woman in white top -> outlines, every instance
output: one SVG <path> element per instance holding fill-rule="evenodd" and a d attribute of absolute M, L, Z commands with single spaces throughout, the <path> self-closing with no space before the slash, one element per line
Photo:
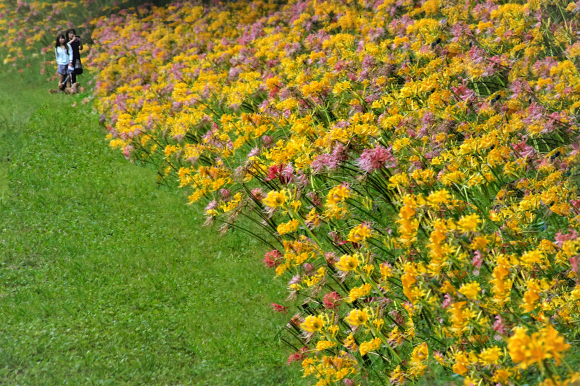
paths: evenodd
<path fill-rule="evenodd" d="M 59 90 L 63 92 L 66 87 L 71 87 L 71 75 L 74 70 L 73 63 L 73 51 L 71 46 L 67 43 L 67 39 L 63 33 L 59 33 L 56 39 L 55 49 L 55 53 L 57 65 L 57 72 L 59 76 Z"/>

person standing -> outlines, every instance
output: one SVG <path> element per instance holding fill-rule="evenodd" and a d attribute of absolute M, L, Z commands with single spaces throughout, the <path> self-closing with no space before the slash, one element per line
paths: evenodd
<path fill-rule="evenodd" d="M 73 55 L 73 66 L 75 69 L 72 74 L 72 84 L 76 83 L 77 68 L 81 65 L 80 58 L 80 53 L 83 49 L 83 47 L 80 36 L 76 35 L 76 31 L 73 29 L 69 29 L 66 34 L 68 38 L 68 44 L 72 47 Z M 76 64 L 78 59 L 78 65 Z"/>
<path fill-rule="evenodd" d="M 57 36 L 55 46 L 55 53 L 57 65 L 57 72 L 59 76 L 59 91 L 63 92 L 66 87 L 70 87 L 71 83 L 71 75 L 74 71 L 73 62 L 73 51 L 71 46 L 67 42 L 67 40 L 64 33 L 59 33 Z"/>

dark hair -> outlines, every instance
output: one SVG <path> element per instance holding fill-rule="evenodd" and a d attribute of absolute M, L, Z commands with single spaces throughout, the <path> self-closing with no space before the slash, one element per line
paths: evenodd
<path fill-rule="evenodd" d="M 60 45 L 60 41 L 59 43 L 60 38 L 64 38 L 65 40 L 65 48 L 68 56 L 69 52 L 68 51 L 68 45 L 66 36 L 62 32 L 58 34 L 56 38 L 55 49 L 59 47 Z"/>
<path fill-rule="evenodd" d="M 74 32 L 73 33 L 76 37 L 76 33 L 75 29 L 72 29 L 72 28 L 66 31 L 66 38 L 68 38 L 70 32 Z"/>

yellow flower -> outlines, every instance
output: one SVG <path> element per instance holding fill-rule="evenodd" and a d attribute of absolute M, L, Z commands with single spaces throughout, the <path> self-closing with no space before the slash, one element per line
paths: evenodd
<path fill-rule="evenodd" d="M 455 361 L 456 361 L 454 365 L 452 366 L 452 370 L 457 374 L 461 375 L 465 374 L 468 370 L 467 366 L 469 365 L 468 355 L 464 352 L 457 352 L 454 356 Z"/>
<path fill-rule="evenodd" d="M 280 276 L 289 269 L 289 265 L 287 263 L 283 263 L 285 264 L 282 264 L 277 267 L 276 268 L 276 276 Z"/>
<path fill-rule="evenodd" d="M 427 344 L 424 342 L 417 346 L 416 346 L 411 354 L 410 367 L 406 373 L 412 377 L 417 378 L 422 376 L 424 372 L 427 367 L 426 363 L 429 356 L 429 352 Z"/>
<path fill-rule="evenodd" d="M 440 365 L 444 366 L 445 364 L 445 359 L 443 355 L 439 352 L 435 352 L 434 355 L 434 357 Z"/>
<path fill-rule="evenodd" d="M 314 332 L 322 330 L 324 323 L 323 319 L 321 317 L 317 316 L 309 315 L 311 316 L 306 317 L 304 322 L 301 325 L 302 329 L 309 332 Z"/>
<path fill-rule="evenodd" d="M 332 341 L 326 341 L 322 340 L 317 343 L 316 348 L 317 351 L 322 351 L 336 346 L 336 343 Z"/>
<path fill-rule="evenodd" d="M 372 287 L 371 285 L 367 283 L 359 287 L 355 287 L 351 289 L 349 295 L 348 302 L 353 302 L 359 298 L 368 295 L 371 291 Z"/>
<path fill-rule="evenodd" d="M 521 260 L 524 266 L 530 267 L 534 264 L 542 264 L 546 261 L 546 257 L 543 251 L 539 250 L 540 249 L 536 249 L 531 251 L 526 252 L 522 255 Z"/>
<path fill-rule="evenodd" d="M 266 206 L 273 208 L 279 207 L 284 205 L 285 201 L 285 195 L 283 192 L 271 191 L 270 191 L 267 196 L 263 201 Z"/>
<path fill-rule="evenodd" d="M 329 206 L 335 205 L 351 197 L 351 192 L 349 188 L 343 185 L 340 185 L 335 187 L 330 190 L 327 196 L 327 201 L 326 205 Z"/>
<path fill-rule="evenodd" d="M 230 201 L 226 203 L 220 203 L 220 209 L 225 213 L 229 212 L 236 208 L 238 205 L 242 200 L 242 196 L 240 193 L 236 193 L 231 201 Z"/>
<path fill-rule="evenodd" d="M 475 299 L 481 291 L 481 287 L 479 283 L 474 281 L 475 282 L 467 283 L 465 284 L 460 287 L 459 292 L 466 296 L 469 299 Z"/>
<path fill-rule="evenodd" d="M 215 209 L 210 209 L 206 210 L 206 215 L 210 216 L 214 217 L 212 216 L 217 216 L 219 214 L 217 210 Z"/>
<path fill-rule="evenodd" d="M 416 240 L 416 236 L 419 225 L 419 221 L 413 217 L 417 214 L 416 207 L 417 203 L 412 195 L 408 195 L 403 198 L 405 204 L 400 208 L 399 215 L 400 219 L 396 221 L 399 225 L 398 229 L 400 234 L 400 240 L 406 247 L 410 247 L 412 243 Z"/>
<path fill-rule="evenodd" d="M 393 371 L 390 376 L 389 380 L 390 380 L 391 384 L 397 384 L 395 385 L 404 384 L 406 379 L 406 374 L 401 369 L 400 365 L 398 365 Z"/>
<path fill-rule="evenodd" d="M 534 279 L 529 279 L 526 283 L 528 290 L 524 293 L 523 298 L 523 303 L 520 307 L 526 312 L 530 312 L 534 310 L 537 306 L 540 298 L 539 293 L 541 290 L 538 280 Z"/>
<path fill-rule="evenodd" d="M 347 272 L 352 271 L 357 269 L 359 263 L 356 255 L 352 256 L 350 255 L 343 255 L 340 260 L 336 265 L 336 266 L 339 270 Z"/>
<path fill-rule="evenodd" d="M 403 287 L 403 291 L 412 304 L 416 303 L 417 299 L 417 294 L 414 290 L 417 282 L 416 276 L 418 275 L 417 267 L 416 263 L 406 262 L 403 268 L 405 273 L 401 276 L 401 280 Z"/>
<path fill-rule="evenodd" d="M 283 223 L 279 225 L 278 224 L 277 230 L 280 236 L 288 233 L 290 233 L 296 230 L 300 224 L 299 221 L 294 219 L 295 220 L 292 220 L 287 223 Z"/>
<path fill-rule="evenodd" d="M 348 323 L 355 326 L 362 325 L 366 324 L 368 320 L 369 316 L 369 314 L 366 309 L 363 310 L 353 309 L 345 319 Z"/>
<path fill-rule="evenodd" d="M 409 184 L 408 175 L 405 173 L 399 173 L 389 178 L 389 189 L 395 189 L 399 187 L 404 187 L 408 185 Z"/>
<path fill-rule="evenodd" d="M 577 285 L 574 290 L 573 289 L 570 293 L 571 298 L 574 300 L 580 300 L 580 285 Z"/>
<path fill-rule="evenodd" d="M 442 189 L 431 193 L 427 198 L 428 203 L 432 205 L 446 204 L 450 201 L 449 200 L 451 197 L 449 193 L 446 189 Z"/>
<path fill-rule="evenodd" d="M 481 221 L 478 215 L 476 214 L 472 214 L 467 216 L 463 216 L 457 223 L 458 227 L 464 232 L 475 231 L 477 230 L 478 225 Z"/>
<path fill-rule="evenodd" d="M 437 0 L 429 0 L 425 2 L 421 8 L 427 15 L 432 15 L 438 12 L 439 8 L 439 1 Z"/>
<path fill-rule="evenodd" d="M 502 383 L 508 380 L 511 375 L 511 371 L 509 369 L 501 368 L 503 369 L 499 369 L 494 372 L 494 376 L 492 377 L 492 381 Z"/>
<path fill-rule="evenodd" d="M 502 352 L 501 348 L 494 346 L 495 347 L 485 349 L 479 354 L 479 358 L 482 364 L 487 365 L 497 364 L 499 359 L 501 358 Z"/>
<path fill-rule="evenodd" d="M 570 345 L 565 343 L 564 339 L 550 324 L 548 326 L 535 333 L 530 336 L 526 334 L 526 329 L 516 326 L 514 335 L 508 340 L 508 348 L 510 356 L 513 362 L 517 363 L 520 368 L 524 369 L 536 363 L 542 364 L 544 360 L 551 358 L 555 359 L 557 366 L 561 361 L 561 353 L 569 349 Z"/>
<path fill-rule="evenodd" d="M 359 224 L 359 225 L 349 231 L 348 240 L 355 243 L 360 243 L 366 241 L 368 238 L 372 237 L 372 230 L 367 225 L 363 224 Z"/>
<path fill-rule="evenodd" d="M 322 267 L 317 270 L 317 274 L 310 276 L 305 277 L 303 280 L 304 284 L 308 286 L 309 287 L 313 286 L 319 283 L 326 274 L 326 270 Z"/>
<path fill-rule="evenodd" d="M 487 240 L 485 237 L 481 236 L 476 236 L 478 237 L 475 237 L 470 245 L 470 248 L 476 250 L 481 250 L 485 249 L 486 246 L 488 241 Z"/>
<path fill-rule="evenodd" d="M 344 346 L 353 350 L 355 350 L 359 347 L 358 346 L 355 341 L 353 333 L 350 333 L 345 339 L 343 343 Z"/>
<path fill-rule="evenodd" d="M 370 341 L 361 343 L 359 350 L 360 355 L 363 356 L 367 354 L 367 353 L 375 350 L 381 346 L 382 342 L 379 338 L 375 338 Z"/>
<path fill-rule="evenodd" d="M 441 293 L 445 293 L 454 294 L 456 290 L 453 286 L 449 281 L 450 280 L 446 280 L 443 284 L 439 290 Z"/>

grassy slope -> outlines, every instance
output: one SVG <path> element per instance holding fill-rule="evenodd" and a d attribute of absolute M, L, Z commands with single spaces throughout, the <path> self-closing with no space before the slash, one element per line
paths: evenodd
<path fill-rule="evenodd" d="M 19 77 L 0 75 L 0 114 L 3 118 L 0 129 L 0 384 L 23 384 L 302 384 L 298 368 L 285 366 L 284 360 L 288 352 L 275 339 L 276 330 L 286 319 L 269 310 L 269 302 L 282 299 L 281 284 L 272 281 L 272 274 L 260 265 L 257 245 L 242 236 L 217 237 L 212 230 L 200 227 L 203 220 L 196 209 L 186 206 L 183 192 L 173 192 L 154 187 L 155 172 L 129 163 L 118 153 L 108 148 L 96 118 L 87 107 L 72 109 L 71 103 L 82 98 L 47 94 L 48 85 L 36 79 L 26 81 Z"/>

